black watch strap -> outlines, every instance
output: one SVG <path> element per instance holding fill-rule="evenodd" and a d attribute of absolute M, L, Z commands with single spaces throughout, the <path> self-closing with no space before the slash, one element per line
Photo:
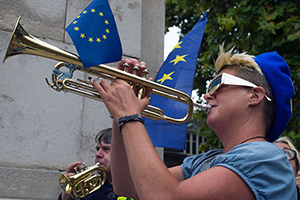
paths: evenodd
<path fill-rule="evenodd" d="M 120 132 L 122 132 L 121 129 L 122 129 L 122 125 L 123 125 L 131 121 L 138 121 L 142 123 L 143 125 L 144 123 L 144 122 L 142 118 L 140 118 L 138 114 L 133 115 L 127 116 L 127 115 L 123 117 L 120 117 L 118 121 L 118 126 L 120 130 Z"/>

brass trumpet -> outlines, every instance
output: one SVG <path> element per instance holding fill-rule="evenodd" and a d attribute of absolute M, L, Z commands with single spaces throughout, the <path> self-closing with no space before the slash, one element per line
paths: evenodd
<path fill-rule="evenodd" d="M 210 109 L 210 105 L 206 104 L 197 104 L 193 102 L 189 95 L 183 92 L 146 79 L 120 70 L 106 65 L 100 65 L 84 69 L 82 64 L 78 56 L 74 54 L 51 45 L 42 41 L 27 33 L 19 22 L 21 17 L 19 17 L 15 27 L 3 62 L 8 58 L 14 55 L 23 54 L 27 54 L 40 56 L 61 61 L 56 65 L 52 75 L 52 84 L 49 83 L 47 77 L 45 77 L 47 84 L 52 88 L 58 91 L 66 91 L 99 101 L 103 101 L 97 92 L 93 87 L 91 79 L 87 81 L 76 79 L 78 80 L 71 79 L 75 70 L 79 70 L 96 76 L 108 79 L 120 78 L 128 82 L 136 93 L 139 98 L 143 98 L 145 92 L 145 88 L 148 87 L 153 88 L 152 93 L 180 102 L 188 105 L 188 109 L 186 115 L 178 119 L 164 115 L 163 109 L 149 105 L 142 111 L 142 116 L 148 118 L 155 120 L 164 120 L 176 124 L 181 124 L 187 122 L 192 116 L 194 104 L 202 110 L 206 112 Z M 60 71 L 60 67 L 66 67 L 70 70 L 68 74 Z"/>
<path fill-rule="evenodd" d="M 69 177 L 64 174 L 65 173 L 60 173 L 58 177 L 60 186 L 62 189 L 64 191 L 70 196 L 74 199 L 79 199 L 84 197 L 88 195 L 101 188 L 101 186 L 105 183 L 106 179 L 106 174 L 102 167 L 101 169 L 99 162 L 94 165 L 89 167 L 88 167 L 83 164 L 83 167 L 78 171 L 76 171 L 75 175 Z M 94 174 L 95 170 L 99 170 L 103 173 L 99 174 Z"/>

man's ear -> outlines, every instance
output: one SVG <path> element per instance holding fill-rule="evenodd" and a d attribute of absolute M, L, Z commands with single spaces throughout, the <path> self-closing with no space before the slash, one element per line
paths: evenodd
<path fill-rule="evenodd" d="M 260 103 L 265 97 L 265 89 L 262 87 L 259 86 L 257 87 L 252 88 L 251 93 L 251 97 L 250 95 L 249 101 L 250 105 L 256 105 Z"/>

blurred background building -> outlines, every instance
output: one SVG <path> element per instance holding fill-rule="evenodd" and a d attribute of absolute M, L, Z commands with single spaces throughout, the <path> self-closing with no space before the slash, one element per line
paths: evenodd
<path fill-rule="evenodd" d="M 58 61 L 30 55 L 17 55 L 6 60 L 4 64 L 0 64 L 0 191 L 0 199 L 28 199 L 51 200 L 56 199 L 60 191 L 58 180 L 58 174 L 64 171 L 69 164 L 76 161 L 83 161 L 88 165 L 93 165 L 95 150 L 94 136 L 100 130 L 111 126 L 111 120 L 104 104 L 74 94 L 54 91 L 46 83 L 44 77 L 51 76 L 52 68 Z M 49 1 L 23 0 L 0 0 L 1 7 L 0 14 L 0 59 L 4 57 L 11 33 L 19 16 L 22 16 L 21 23 L 27 32 L 41 40 L 60 48 L 77 54 L 75 49 L 68 35 L 64 29 L 92 0 L 53 0 Z M 165 13 L 164 0 L 109 0 L 117 25 L 123 48 L 123 58 L 132 57 L 147 62 L 150 74 L 153 78 L 163 62 Z M 74 74 L 76 78 L 87 79 L 86 74 L 79 72 Z M 162 154 L 163 150 L 157 149 Z M 115 62 L 110 66 L 116 66 Z"/>

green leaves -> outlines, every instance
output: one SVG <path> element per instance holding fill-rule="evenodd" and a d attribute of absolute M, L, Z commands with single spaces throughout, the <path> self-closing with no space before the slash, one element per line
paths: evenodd
<path fill-rule="evenodd" d="M 235 20 L 231 17 L 222 17 L 218 19 L 218 23 L 221 28 L 221 30 L 231 31 L 236 25 L 236 20 Z"/>

